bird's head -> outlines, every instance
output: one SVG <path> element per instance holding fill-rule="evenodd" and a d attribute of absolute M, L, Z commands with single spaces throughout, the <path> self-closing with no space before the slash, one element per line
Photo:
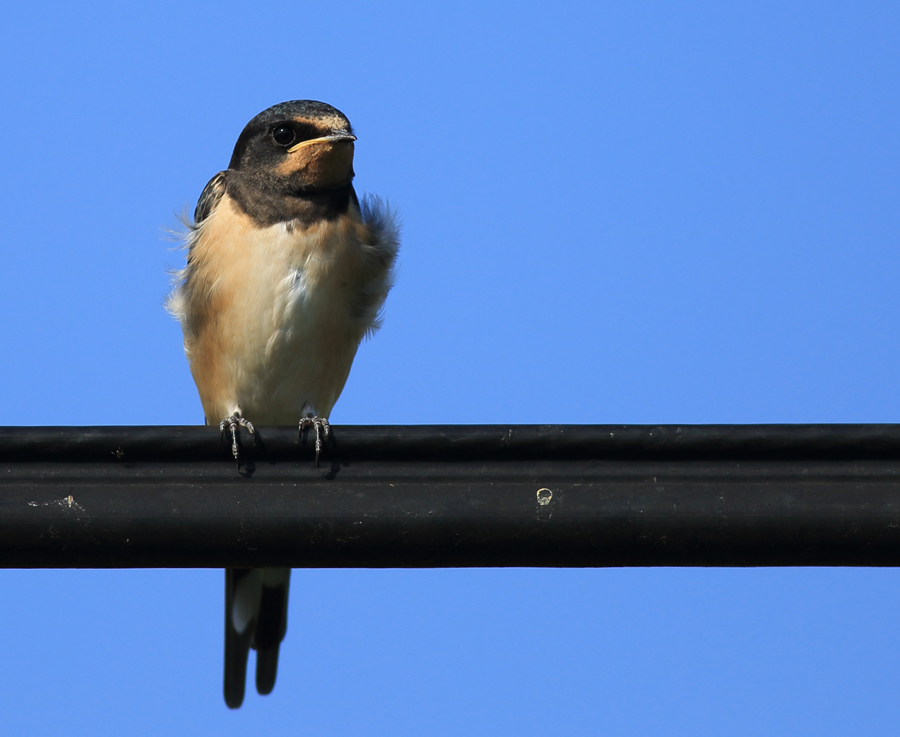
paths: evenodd
<path fill-rule="evenodd" d="M 256 186 L 273 194 L 313 194 L 338 189 L 349 184 L 353 178 L 354 135 L 349 121 L 339 110 L 327 104 L 315 101 L 302 100 L 281 103 L 267 109 L 252 119 L 246 126 L 238 139 L 228 169 L 240 172 L 240 176 L 253 181 Z"/>

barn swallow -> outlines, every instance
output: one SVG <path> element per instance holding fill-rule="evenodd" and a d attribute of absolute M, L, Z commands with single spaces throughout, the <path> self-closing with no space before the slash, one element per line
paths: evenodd
<path fill-rule="evenodd" d="M 331 105 L 303 100 L 280 103 L 255 116 L 240 133 L 227 170 L 217 173 L 203 189 L 187 234 L 187 264 L 178 274 L 166 307 L 182 323 L 184 347 L 208 423 L 231 435 L 231 449 L 240 469 L 240 429 L 255 437 L 255 424 L 295 424 L 316 430 L 316 463 L 329 430 L 327 419 L 344 386 L 361 339 L 379 329 L 381 308 L 391 287 L 400 239 L 396 216 L 378 196 L 358 199 L 352 184 L 355 135 L 347 117 Z M 286 631 L 290 569 L 226 569 L 225 702 L 234 709 L 243 702 L 249 647 L 257 650 L 256 683 L 259 694 L 270 693 L 275 683 L 280 644 Z"/>

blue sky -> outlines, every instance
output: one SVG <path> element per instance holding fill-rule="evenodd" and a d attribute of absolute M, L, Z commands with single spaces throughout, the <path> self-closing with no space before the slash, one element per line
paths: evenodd
<path fill-rule="evenodd" d="M 184 259 L 162 235 L 228 160 L 237 135 L 249 118 L 277 101 L 321 99 L 345 111 L 357 131 L 357 190 L 385 195 L 403 214 L 404 234 L 398 283 L 388 300 L 383 330 L 362 347 L 332 421 L 340 424 L 433 423 L 896 422 L 900 417 L 897 287 L 900 265 L 900 8 L 889 2 L 386 3 L 293 3 L 21 4 L 5 9 L 0 58 L 5 114 L 0 118 L 5 277 L 0 302 L 5 344 L 0 425 L 195 424 L 203 417 L 181 348 L 179 327 L 162 309 L 170 268 Z M 492 734 L 893 735 L 899 730 L 900 576 L 894 570 L 646 570 L 298 571 L 276 692 L 229 713 L 221 700 L 221 571 L 4 571 L 0 623 L 8 638 L 0 705 L 8 734 L 240 734 L 263 727 L 299 734 L 420 735 Z"/>

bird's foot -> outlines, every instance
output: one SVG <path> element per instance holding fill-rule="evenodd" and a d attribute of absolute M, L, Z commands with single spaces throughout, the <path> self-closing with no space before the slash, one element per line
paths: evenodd
<path fill-rule="evenodd" d="M 256 432 L 252 423 L 244 418 L 234 415 L 223 419 L 220 423 L 219 427 L 223 440 L 227 429 L 231 434 L 231 450 L 237 464 L 238 470 L 240 470 L 240 453 L 241 449 L 240 434 L 240 428 L 242 427 L 248 430 L 255 444 L 256 442 Z"/>
<path fill-rule="evenodd" d="M 323 445 L 323 436 L 326 441 L 330 434 L 330 426 L 327 418 L 316 417 L 307 417 L 300 420 L 299 427 L 299 432 L 301 436 L 305 427 L 314 427 L 316 435 L 315 446 L 315 460 L 316 466 L 318 469 L 320 455 Z"/>

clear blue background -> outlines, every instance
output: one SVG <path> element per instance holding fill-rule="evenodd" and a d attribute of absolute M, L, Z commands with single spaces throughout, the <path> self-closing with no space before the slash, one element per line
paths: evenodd
<path fill-rule="evenodd" d="M 203 421 L 175 322 L 163 311 L 167 268 L 184 260 L 161 235 L 228 161 L 236 137 L 249 118 L 276 101 L 322 99 L 344 110 L 358 131 L 357 189 L 385 195 L 401 210 L 405 228 L 398 285 L 388 300 L 384 330 L 361 348 L 334 423 L 510 423 L 895 422 L 900 420 L 897 283 L 900 275 L 900 7 L 894 2 L 251 3 L 207 2 L 9 4 L 0 34 L 3 267 L 0 425 L 193 424 Z M 12 735 L 177 734 L 532 735 L 556 734 L 675 735 L 896 735 L 900 729 L 900 574 L 893 570 L 643 570 L 296 571 L 278 685 L 269 698 L 250 693 L 240 712 L 228 712 L 221 698 L 222 571 L 2 571 L 0 617 L 5 650 L 0 692 L 3 733 Z"/>

